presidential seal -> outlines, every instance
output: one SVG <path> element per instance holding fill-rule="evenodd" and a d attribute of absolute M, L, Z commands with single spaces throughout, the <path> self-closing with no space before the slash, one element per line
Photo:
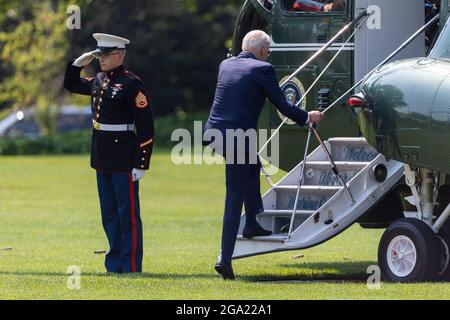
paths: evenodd
<path fill-rule="evenodd" d="M 298 107 L 306 111 L 306 97 L 302 99 L 305 95 L 305 89 L 301 81 L 295 77 L 289 81 L 281 87 L 281 88 L 285 95 L 287 100 L 288 101 L 293 104 L 296 105 L 302 100 Z M 286 118 L 286 124 L 294 126 L 295 122 L 287 118 L 278 111 L 278 115 L 283 122 Z M 280 84 L 286 81 L 290 77 L 286 76 L 281 80 Z"/>

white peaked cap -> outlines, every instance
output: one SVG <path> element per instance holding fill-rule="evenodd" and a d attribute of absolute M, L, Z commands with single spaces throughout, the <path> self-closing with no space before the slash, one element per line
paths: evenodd
<path fill-rule="evenodd" d="M 117 49 L 125 49 L 127 45 L 131 43 L 131 41 L 125 38 L 120 37 L 108 34 L 98 33 L 93 34 L 93 36 L 97 41 L 97 47 L 102 51 L 112 50 Z"/>

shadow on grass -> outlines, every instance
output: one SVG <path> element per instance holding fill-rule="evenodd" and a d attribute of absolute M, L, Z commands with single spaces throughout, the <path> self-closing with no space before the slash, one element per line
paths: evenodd
<path fill-rule="evenodd" d="M 248 275 L 238 272 L 236 275 L 238 280 L 243 282 L 280 283 L 292 282 L 315 283 L 356 283 L 361 284 L 366 283 L 371 274 L 366 273 L 369 266 L 377 265 L 377 261 L 347 261 L 345 262 L 309 262 L 283 263 L 277 265 L 274 271 L 258 269 L 254 271 L 256 275 Z M 131 280 L 135 279 L 160 280 L 182 280 L 191 279 L 212 280 L 221 278 L 213 269 L 211 272 L 203 273 L 153 273 L 149 272 L 139 273 L 116 274 L 103 272 L 83 272 L 82 276 Z M 13 276 L 52 277 L 68 277 L 68 273 L 60 272 L 17 271 L 0 271 L 0 275 Z M 440 282 L 445 281 L 441 278 Z"/>
<path fill-rule="evenodd" d="M 366 272 L 369 266 L 377 265 L 377 261 L 348 261 L 346 262 L 300 262 L 288 264 L 286 263 L 278 264 L 274 271 L 261 269 L 255 270 L 256 275 L 246 275 L 239 272 L 236 275 L 238 280 L 242 282 L 279 283 L 299 282 L 304 283 L 354 283 L 361 284 L 366 283 L 370 275 Z M 123 279 L 130 280 L 136 279 L 161 280 L 181 280 L 192 279 L 213 280 L 222 278 L 213 269 L 211 272 L 203 273 L 192 273 L 188 274 L 176 273 L 152 273 L 148 272 L 131 274 L 115 274 L 103 272 L 88 272 L 82 273 L 82 276 L 87 276 L 103 278 L 113 278 L 119 280 Z M 68 273 L 60 272 L 17 271 L 0 271 L 0 276 L 21 276 L 44 277 L 68 277 Z M 442 278 L 437 282 L 450 282 Z"/>
<path fill-rule="evenodd" d="M 261 274 L 255 275 L 236 274 L 240 280 L 251 282 L 304 281 L 325 281 L 366 282 L 368 275 L 366 272 L 368 266 L 377 264 L 373 261 L 349 261 L 347 262 L 319 262 L 313 263 L 309 262 L 290 263 L 278 264 L 276 269 L 273 273 L 259 269 L 255 271 Z M 211 272 L 205 273 L 154 273 L 148 272 L 132 274 L 118 274 L 102 272 L 83 272 L 81 276 L 104 277 L 122 279 L 143 279 L 166 280 L 200 279 L 211 280 L 220 277 L 213 269 Z M 62 272 L 17 271 L 0 271 L 0 275 L 13 276 L 53 277 L 65 277 L 70 276 L 66 273 Z M 279 275 L 280 268 L 287 270 L 289 274 Z"/>
<path fill-rule="evenodd" d="M 311 282 L 348 282 L 365 283 L 370 275 L 366 272 L 368 267 L 372 265 L 377 265 L 377 262 L 373 261 L 350 261 L 346 262 L 328 262 L 281 264 L 277 266 L 290 270 L 294 269 L 294 272 L 286 275 L 281 275 L 273 273 L 266 273 L 262 275 L 248 276 L 244 276 L 245 280 L 253 282 L 284 282 L 288 281 Z"/>
<path fill-rule="evenodd" d="M 97 272 L 99 273 L 91 272 L 83 272 L 80 276 L 88 276 L 109 278 L 126 279 L 155 279 L 159 280 L 176 279 L 189 279 L 193 278 L 198 279 L 206 279 L 210 280 L 215 278 L 217 275 L 213 269 L 211 273 L 205 274 L 172 274 L 168 273 L 160 274 L 143 272 L 145 273 L 125 273 L 121 274 L 115 273 Z M 0 276 L 4 275 L 7 276 L 23 276 L 46 277 L 67 277 L 71 275 L 63 272 L 48 272 L 26 271 L 22 272 L 18 271 L 0 271 Z"/>

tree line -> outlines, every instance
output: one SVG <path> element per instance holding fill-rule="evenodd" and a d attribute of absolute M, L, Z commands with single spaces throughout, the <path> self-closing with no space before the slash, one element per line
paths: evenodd
<path fill-rule="evenodd" d="M 54 131 L 54 118 L 58 107 L 66 103 L 89 104 L 88 99 L 71 95 L 64 91 L 62 84 L 66 62 L 96 48 L 96 43 L 92 36 L 95 32 L 109 33 L 125 37 L 133 41 L 127 51 L 126 66 L 143 79 L 151 95 L 155 116 L 165 115 L 179 110 L 188 113 L 209 108 L 213 99 L 218 65 L 226 56 L 230 47 L 236 19 L 244 0 L 216 0 L 212 1 L 198 0 L 136 0 L 132 1 L 116 0 L 103 1 L 97 0 L 72 1 L 68 0 L 0 0 L 0 108 L 24 108 L 35 106 L 40 110 L 40 123 L 49 135 Z M 80 29 L 69 29 L 66 21 L 72 17 L 67 9 L 69 5 L 77 5 L 80 9 Z M 100 71 L 97 62 L 84 71 L 88 76 Z"/>

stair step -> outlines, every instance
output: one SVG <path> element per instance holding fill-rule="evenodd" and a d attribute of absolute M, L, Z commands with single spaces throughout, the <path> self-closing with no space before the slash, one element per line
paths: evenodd
<path fill-rule="evenodd" d="M 271 230 L 275 234 L 280 234 L 283 229 L 291 224 L 293 210 L 265 210 L 264 212 L 257 215 L 257 219 L 261 226 L 267 230 Z M 299 226 L 315 213 L 317 211 L 307 210 L 297 210 L 293 221 L 293 225 L 295 228 Z"/>
<path fill-rule="evenodd" d="M 335 138 L 328 140 L 329 145 L 331 145 L 330 151 L 334 161 L 366 162 L 369 162 L 375 159 L 379 154 L 376 150 L 365 141 L 365 139 L 359 138 Z"/>
<path fill-rule="evenodd" d="M 375 202 L 366 203 L 362 193 L 367 197 L 377 199 L 385 192 L 389 192 L 402 177 L 403 165 L 394 161 L 387 161 L 362 138 L 333 138 L 324 142 L 328 148 L 335 163 L 344 181 L 348 182 L 352 180 L 351 188 L 357 201 L 354 206 L 349 206 L 349 199 L 343 188 L 334 176 L 330 162 L 325 152 L 319 147 L 309 155 L 305 164 L 305 179 L 299 191 L 298 184 L 301 165 L 298 165 L 264 196 L 263 201 L 267 210 L 257 216 L 258 222 L 264 229 L 272 231 L 273 235 L 265 237 L 243 238 L 242 234 L 246 221 L 246 216 L 242 217 L 239 233 L 233 258 L 242 258 L 264 253 L 278 252 L 288 250 L 308 248 L 327 241 L 341 232 L 357 221 Z M 370 167 L 379 163 L 385 163 L 389 174 L 388 179 L 381 185 L 369 177 L 366 172 Z M 299 194 L 297 205 L 297 210 L 294 217 L 293 212 L 297 190 Z"/>
<path fill-rule="evenodd" d="M 300 192 L 297 207 L 298 210 L 316 211 L 330 199 L 333 195 L 342 190 L 342 187 L 332 186 L 302 186 Z M 276 194 L 276 208 L 279 210 L 293 210 L 298 186 L 290 185 L 279 185 L 274 187 Z"/>
<path fill-rule="evenodd" d="M 365 138 L 357 137 L 334 137 L 336 138 L 331 138 L 327 140 L 328 142 L 333 143 L 333 142 L 336 143 L 357 144 L 368 144 Z"/>
<path fill-rule="evenodd" d="M 283 243 L 289 238 L 285 235 L 277 235 L 276 233 L 276 235 L 260 237 L 254 237 L 250 239 L 245 238 L 241 235 L 238 235 L 237 240 L 240 241 L 252 241 L 271 242 L 278 242 Z"/>
<path fill-rule="evenodd" d="M 334 174 L 332 170 L 332 164 L 328 161 L 310 161 L 306 163 L 304 184 L 307 185 L 334 186 L 339 186 L 341 185 L 339 181 Z M 343 180 L 347 183 L 352 179 L 362 170 L 371 163 L 369 162 L 336 162 L 336 165 L 340 173 Z"/>
<path fill-rule="evenodd" d="M 337 165 L 338 169 L 355 168 L 359 168 L 363 169 L 365 167 L 370 164 L 370 162 L 362 161 L 335 161 L 336 166 Z M 327 168 L 331 169 L 332 167 L 330 161 L 307 161 L 306 164 L 307 167 L 323 168 Z"/>
<path fill-rule="evenodd" d="M 303 191 L 307 192 L 328 193 L 334 193 L 339 191 L 344 187 L 338 186 L 331 186 L 311 185 L 303 185 L 300 190 Z M 278 186 L 274 186 L 274 189 L 278 191 L 278 190 L 285 191 L 283 190 L 293 191 L 291 190 L 296 191 L 298 187 L 299 186 L 291 185 L 276 185 Z"/>
<path fill-rule="evenodd" d="M 293 212 L 293 210 L 266 210 L 262 213 L 258 214 L 258 217 L 271 216 L 280 216 L 284 217 L 286 216 L 291 217 Z M 317 211 L 307 210 L 297 210 L 296 213 L 296 215 L 310 216 L 316 212 Z"/>

